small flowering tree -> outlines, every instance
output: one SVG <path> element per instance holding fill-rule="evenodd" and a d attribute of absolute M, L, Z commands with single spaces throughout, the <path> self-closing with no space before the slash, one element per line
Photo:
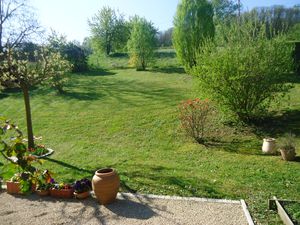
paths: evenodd
<path fill-rule="evenodd" d="M 28 55 L 20 52 L 15 52 L 11 49 L 7 49 L 7 51 L 0 55 L 1 59 L 0 64 L 0 84 L 7 82 L 12 82 L 21 89 L 23 93 L 25 106 L 27 126 L 28 142 L 28 148 L 34 148 L 34 141 L 32 124 L 30 103 L 29 88 L 36 85 L 46 81 L 57 80 L 57 77 L 65 73 L 70 67 L 67 61 L 62 58 L 59 53 L 53 53 L 43 47 L 40 51 L 35 52 L 35 60 L 33 61 L 28 60 Z M 60 83 L 56 84 L 56 85 L 59 90 L 61 89 Z"/>
<path fill-rule="evenodd" d="M 186 131 L 188 135 L 195 139 L 198 143 L 204 143 L 208 127 L 208 119 L 210 115 L 213 111 L 213 109 L 210 103 L 207 99 L 203 100 L 197 98 L 193 100 L 188 100 L 181 103 L 179 106 L 180 115 L 179 116 L 181 123 L 182 128 Z"/>

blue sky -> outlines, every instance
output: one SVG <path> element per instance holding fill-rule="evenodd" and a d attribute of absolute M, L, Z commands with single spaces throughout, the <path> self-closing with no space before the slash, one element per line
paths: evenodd
<path fill-rule="evenodd" d="M 44 26 L 47 30 L 51 28 L 62 34 L 67 35 L 68 40 L 75 40 L 82 41 L 85 37 L 89 36 L 89 28 L 87 22 L 96 12 L 104 6 L 109 6 L 114 9 L 118 10 L 127 17 L 135 15 L 143 16 L 147 19 L 152 21 L 159 30 L 166 30 L 172 26 L 173 17 L 176 11 L 177 4 L 181 0 L 30 0 L 32 6 L 36 9 L 38 17 L 42 26 Z M 251 9 L 256 6 L 284 5 L 288 6 L 292 6 L 296 4 L 300 4 L 300 0 L 241 0 L 241 1 L 245 9 Z"/>

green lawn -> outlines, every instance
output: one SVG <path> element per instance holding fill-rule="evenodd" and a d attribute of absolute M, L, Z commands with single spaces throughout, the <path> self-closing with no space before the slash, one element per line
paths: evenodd
<path fill-rule="evenodd" d="M 72 74 L 64 95 L 57 95 L 54 91 L 44 88 L 36 89 L 31 92 L 31 101 L 34 130 L 35 136 L 43 136 L 43 143 L 56 151 L 42 166 L 54 172 L 56 180 L 71 181 L 86 176 L 91 177 L 96 169 L 104 167 L 115 167 L 120 175 L 123 191 L 145 193 L 216 198 L 245 199 L 255 219 L 261 223 L 279 224 L 278 216 L 267 210 L 267 200 L 274 195 L 281 199 L 291 199 L 300 200 L 300 159 L 296 162 L 284 162 L 277 156 L 265 156 L 260 153 L 263 135 L 269 133 L 277 137 L 290 130 L 296 134 L 298 145 L 300 138 L 300 106 L 299 102 L 300 84 L 296 82 L 296 88 L 292 91 L 291 100 L 280 106 L 284 112 L 274 116 L 273 122 L 261 127 L 255 132 L 251 129 L 222 128 L 218 141 L 207 147 L 197 144 L 182 132 L 179 125 L 177 106 L 182 100 L 198 96 L 193 90 L 193 78 L 168 65 L 162 69 L 158 67 L 146 72 L 137 72 L 132 69 L 123 69 L 81 74 Z M 17 92 L 1 94 L 0 113 L 16 122 L 25 131 L 25 116 L 22 95 Z M 2 159 L 0 169 L 6 179 L 13 171 Z"/>

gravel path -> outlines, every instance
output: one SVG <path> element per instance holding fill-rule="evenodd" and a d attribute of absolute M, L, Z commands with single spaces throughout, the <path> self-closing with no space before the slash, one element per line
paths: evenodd
<path fill-rule="evenodd" d="M 62 200 L 49 197 L 40 197 L 34 194 L 27 196 L 15 195 L 13 196 L 1 191 L 0 196 L 0 225 L 16 224 L 29 225 L 72 224 L 97 225 L 95 224 L 106 225 L 142 225 L 147 224 L 152 225 L 178 225 L 186 224 L 190 225 L 197 224 L 213 225 L 217 224 L 228 225 L 246 225 L 247 221 L 240 203 L 236 202 L 227 203 L 223 202 L 214 202 L 166 198 L 167 199 L 136 195 L 120 194 L 115 202 L 106 206 L 99 205 L 95 199 L 91 198 L 84 200 L 78 200 L 74 199 L 68 200 Z"/>

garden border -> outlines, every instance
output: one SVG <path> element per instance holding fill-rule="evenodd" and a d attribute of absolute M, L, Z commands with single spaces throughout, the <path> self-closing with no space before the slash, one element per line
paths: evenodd
<path fill-rule="evenodd" d="M 192 197 L 169 196 L 162 195 L 144 194 L 124 193 L 119 192 L 118 195 L 119 196 L 132 197 L 138 197 L 151 198 L 171 200 L 178 200 L 195 201 L 199 202 L 218 203 L 222 203 L 239 204 L 241 205 L 243 212 L 249 225 L 255 225 L 255 224 L 248 209 L 246 202 L 243 199 L 239 200 L 219 199 L 206 198 Z"/>
<path fill-rule="evenodd" d="M 282 207 L 281 202 L 299 202 L 297 201 L 286 200 L 278 199 L 277 200 L 276 196 L 273 196 L 273 199 L 269 199 L 269 209 L 272 210 L 277 210 L 277 212 L 279 215 L 281 219 L 285 225 L 294 225 L 294 224 L 288 214 L 285 210 L 283 206 Z"/>

